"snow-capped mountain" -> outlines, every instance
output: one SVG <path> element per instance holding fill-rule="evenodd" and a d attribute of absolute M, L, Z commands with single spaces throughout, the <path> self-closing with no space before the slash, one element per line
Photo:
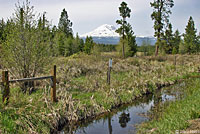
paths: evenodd
<path fill-rule="evenodd" d="M 93 37 L 119 37 L 119 34 L 115 32 L 116 30 L 116 28 L 112 25 L 105 24 L 88 33 L 81 35 L 80 37 L 92 36 Z"/>
<path fill-rule="evenodd" d="M 92 37 L 94 42 L 98 44 L 118 44 L 120 39 L 120 38 L 119 34 L 115 32 L 116 30 L 116 28 L 112 25 L 105 24 L 88 33 L 81 35 L 80 36 L 81 38 L 85 40 L 87 36 L 91 36 Z M 147 41 L 152 45 L 154 45 L 156 41 L 157 40 L 153 37 L 139 36 L 136 37 L 136 42 L 138 46 L 141 46 L 143 42 L 143 41 Z"/>

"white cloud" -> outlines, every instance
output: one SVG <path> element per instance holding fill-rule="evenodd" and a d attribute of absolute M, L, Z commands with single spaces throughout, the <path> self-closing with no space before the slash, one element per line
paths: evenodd
<path fill-rule="evenodd" d="M 115 21 L 120 18 L 118 8 L 123 0 L 58 0 L 31 0 L 31 4 L 35 6 L 35 11 L 40 12 L 47 11 L 47 18 L 52 21 L 52 23 L 57 25 L 60 15 L 60 14 L 64 7 L 67 11 L 70 19 L 73 23 L 73 28 L 75 32 L 79 32 L 81 34 L 88 32 L 103 24 L 111 24 L 116 26 Z M 150 6 L 150 2 L 154 0 L 125 0 L 126 3 L 127 1 L 128 7 L 132 9 L 131 18 L 127 20 L 132 24 L 135 34 L 140 35 L 153 35 L 154 31 L 152 27 L 153 27 L 153 22 L 150 16 L 152 12 L 152 8 Z M 186 26 L 188 19 L 190 15 L 194 18 L 196 26 L 200 26 L 200 14 L 199 16 L 200 7 L 199 9 L 200 1 L 198 0 L 175 0 L 175 5 L 172 9 L 173 13 L 171 16 L 171 20 L 174 29 L 180 29 L 181 32 L 184 32 L 184 27 Z M 13 14 L 16 0 L 0 0 L 0 9 L 1 15 L 0 17 L 7 18 Z M 22 1 L 24 0 L 19 0 Z"/>

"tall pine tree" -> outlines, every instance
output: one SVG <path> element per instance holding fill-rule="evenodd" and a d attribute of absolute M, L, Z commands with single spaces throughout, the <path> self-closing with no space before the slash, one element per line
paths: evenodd
<path fill-rule="evenodd" d="M 152 20 L 154 20 L 154 28 L 155 32 L 154 36 L 157 38 L 155 54 L 157 56 L 159 51 L 159 47 L 161 43 L 161 39 L 163 35 L 163 28 L 164 28 L 167 23 L 168 25 L 169 19 L 169 14 L 171 14 L 171 12 L 170 7 L 171 9 L 174 5 L 174 1 L 172 0 L 155 0 L 152 2 L 150 2 L 151 7 L 153 7 L 153 13 L 151 15 Z"/>
<path fill-rule="evenodd" d="M 197 34 L 197 30 L 195 29 L 195 25 L 192 17 L 190 16 L 188 23 L 185 29 L 184 40 L 184 45 L 187 53 L 194 53 L 198 51 L 199 49 L 198 39 Z"/>
<path fill-rule="evenodd" d="M 63 11 L 62 10 L 61 15 L 59 21 L 58 27 L 60 31 L 64 32 L 67 37 L 70 37 L 71 36 L 72 38 L 73 34 L 72 27 L 72 23 L 69 19 L 67 12 L 64 8 Z"/>
<path fill-rule="evenodd" d="M 121 19 L 116 21 L 117 24 L 121 25 L 120 28 L 119 28 L 115 31 L 120 34 L 122 37 L 121 42 L 122 40 L 122 50 L 123 58 L 125 58 L 125 28 L 127 24 L 126 18 L 128 18 L 126 17 L 130 18 L 130 15 L 131 9 L 128 7 L 126 2 L 122 2 L 119 8 L 120 16 L 123 18 Z"/>

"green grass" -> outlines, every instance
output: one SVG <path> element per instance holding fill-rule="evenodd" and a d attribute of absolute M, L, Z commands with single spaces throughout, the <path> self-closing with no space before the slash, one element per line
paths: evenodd
<path fill-rule="evenodd" d="M 123 79 L 126 79 L 129 72 L 111 72 L 111 77 L 116 80 L 120 82 L 125 80 Z"/>
<path fill-rule="evenodd" d="M 188 125 L 188 120 L 194 119 L 196 118 L 200 118 L 200 104 L 199 106 L 200 98 L 200 80 L 198 79 L 194 79 L 196 80 L 190 80 L 191 84 L 190 82 L 189 86 L 185 87 L 187 89 L 184 89 L 187 96 L 182 100 L 179 100 L 171 103 L 164 109 L 162 114 L 161 115 L 158 120 L 155 119 L 149 122 L 142 124 L 139 128 L 139 133 L 150 133 L 149 130 L 153 130 L 155 127 L 155 131 L 151 132 L 154 134 L 174 134 L 176 130 L 183 130 L 187 128 L 189 124 Z"/>
<path fill-rule="evenodd" d="M 49 91 L 44 90 L 40 90 L 44 88 L 45 82 L 40 82 L 40 89 L 30 95 L 21 93 L 17 88 L 11 89 L 10 103 L 6 106 L 0 102 L 0 111 L 1 115 L 0 126 L 0 130 L 4 133 L 49 133 L 50 129 L 51 128 L 55 129 L 58 124 L 58 120 L 63 117 L 67 118 L 70 123 L 78 121 L 80 119 L 86 119 L 89 117 L 93 117 L 106 112 L 112 111 L 113 108 L 116 108 L 120 105 L 127 103 L 131 103 L 135 98 L 139 97 L 148 92 L 153 92 L 156 88 L 156 84 L 171 83 L 173 84 L 177 79 L 188 78 L 188 74 L 192 74 L 192 72 L 196 72 L 200 62 L 199 60 L 199 56 L 192 56 L 192 61 L 188 61 L 187 57 L 186 57 L 184 66 L 180 64 L 180 60 L 177 60 L 177 66 L 176 70 L 178 74 L 175 73 L 175 69 L 172 63 L 168 58 L 174 56 L 170 56 L 162 62 L 157 62 L 161 59 L 154 60 L 150 60 L 151 57 L 121 59 L 115 56 L 112 52 L 111 54 L 103 54 L 99 59 L 92 55 L 77 55 L 73 57 L 65 57 L 55 58 L 57 69 L 57 80 L 59 84 L 57 86 L 57 93 L 58 103 L 51 103 Z M 108 63 L 108 59 L 112 57 L 113 59 L 113 66 L 111 74 L 111 83 L 109 86 L 106 82 L 106 76 Z M 49 74 L 50 68 L 46 68 L 46 73 Z M 188 70 L 191 66 L 193 70 Z M 0 101 L 3 99 L 0 95 Z M 42 76 L 45 74 L 39 74 Z"/>
<path fill-rule="evenodd" d="M 45 124 L 45 119 L 42 119 L 42 113 L 47 112 L 45 113 L 50 113 L 49 109 L 44 107 L 46 106 L 45 105 L 41 98 L 42 98 L 43 92 L 42 90 L 38 90 L 34 93 L 32 95 L 24 94 L 21 92 L 16 88 L 11 88 L 9 103 L 6 105 L 2 103 L 0 103 L 0 129 L 1 129 L 3 133 L 11 133 L 15 134 L 22 133 L 26 133 L 27 130 L 30 129 L 29 131 L 36 132 L 45 133 L 49 133 L 50 129 L 49 131 L 50 126 L 46 122 Z M 0 100 L 2 101 L 2 96 L 0 96 Z"/>

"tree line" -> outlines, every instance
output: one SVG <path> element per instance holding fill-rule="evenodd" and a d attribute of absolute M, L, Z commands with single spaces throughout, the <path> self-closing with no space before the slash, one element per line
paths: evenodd
<path fill-rule="evenodd" d="M 48 52 L 46 49 L 46 53 L 50 54 L 52 56 L 69 56 L 75 53 L 80 52 L 84 52 L 90 55 L 93 44 L 93 41 L 91 37 L 87 37 L 85 41 L 85 42 L 80 38 L 78 34 L 76 34 L 75 38 L 73 35 L 72 24 L 73 24 L 70 20 L 67 12 L 64 8 L 61 14 L 59 21 L 58 26 L 51 26 L 45 15 L 45 12 L 41 14 L 40 13 L 38 18 L 38 14 L 34 14 L 34 7 L 30 5 L 30 1 L 26 1 L 26 4 L 20 5 L 20 3 L 16 4 L 16 9 L 14 15 L 7 20 L 1 19 L 0 22 L 0 45 L 1 49 L 6 50 L 11 49 L 11 47 L 7 47 L 13 45 L 13 47 L 18 44 L 25 47 L 31 47 L 31 50 L 36 43 L 39 48 L 43 43 L 47 44 L 44 46 L 48 48 Z"/>
<path fill-rule="evenodd" d="M 152 11 L 151 17 L 154 22 L 154 28 L 155 32 L 154 35 L 155 36 L 157 40 L 155 44 L 155 47 L 149 45 L 151 44 L 147 42 L 149 41 L 144 41 L 142 46 L 137 46 L 135 39 L 134 33 L 130 24 L 125 19 L 130 17 L 130 15 L 131 9 L 128 7 L 126 2 L 122 2 L 119 8 L 120 15 L 122 19 L 116 21 L 116 23 L 121 26 L 115 31 L 121 35 L 118 51 L 122 51 L 122 55 L 125 59 L 126 56 L 133 56 L 137 51 L 141 51 L 146 53 L 148 51 L 147 55 L 152 54 L 152 50 L 155 49 L 155 55 L 156 57 L 159 53 L 162 54 L 178 54 L 178 53 L 182 54 L 189 53 L 189 54 L 194 53 L 198 53 L 200 50 L 200 33 L 198 36 L 197 34 L 197 30 L 195 27 L 194 21 L 191 15 L 189 19 L 185 29 L 185 33 L 181 34 L 178 29 L 177 29 L 174 33 L 172 29 L 172 25 L 169 20 L 169 19 L 171 12 L 172 14 L 171 9 L 174 5 L 174 1 L 172 0 L 155 0 L 152 2 L 150 2 L 150 5 L 153 9 L 153 13 Z"/>
<path fill-rule="evenodd" d="M 195 53 L 196 53 L 200 51 L 200 35 L 197 35 L 197 30 L 195 27 L 194 21 L 191 15 L 189 19 L 188 23 L 185 29 L 185 33 L 181 34 L 178 30 L 178 28 L 173 34 L 172 25 L 169 20 L 169 19 L 171 12 L 172 14 L 171 9 L 174 5 L 174 1 L 172 0 L 153 0 L 155 1 L 149 3 L 153 9 L 153 14 L 152 12 L 151 17 L 154 22 L 154 28 L 155 32 L 154 35 L 157 39 L 155 53 L 157 56 L 160 50 L 160 53 L 173 54 L 182 53 L 180 54 L 190 53 L 188 54 Z"/>
<path fill-rule="evenodd" d="M 73 36 L 72 23 L 69 19 L 68 15 L 66 10 L 64 8 L 61 14 L 58 26 L 52 26 L 47 19 L 45 12 L 41 14 L 36 14 L 33 7 L 28 0 L 22 3 L 17 2 L 13 16 L 6 20 L 2 19 L 0 21 L 0 63 L 1 67 L 6 68 L 12 73 L 13 77 L 22 78 L 34 77 L 43 70 L 44 66 L 50 63 L 51 57 L 64 56 L 69 56 L 75 53 L 84 52 L 90 54 L 94 45 L 91 37 L 86 38 L 85 42 L 80 38 L 77 33 L 76 37 Z M 32 83 L 28 82 L 23 84 L 21 88 L 25 93 L 28 86 L 30 88 Z"/>

